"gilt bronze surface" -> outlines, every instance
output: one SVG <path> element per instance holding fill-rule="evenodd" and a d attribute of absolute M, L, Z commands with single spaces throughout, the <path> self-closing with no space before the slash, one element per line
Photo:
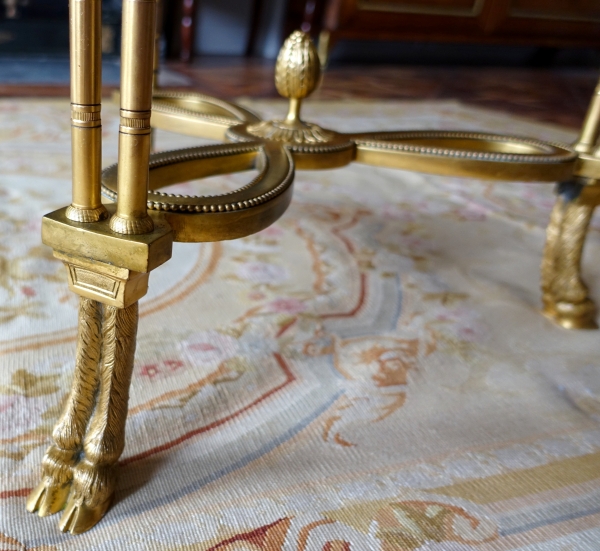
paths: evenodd
<path fill-rule="evenodd" d="M 206 96 L 153 90 L 157 0 L 123 0 L 121 112 L 118 164 L 101 171 L 100 41 L 99 26 L 100 0 L 71 0 L 73 199 L 71 205 L 43 217 L 42 239 L 67 266 L 69 288 L 80 296 L 78 341 L 72 390 L 52 435 L 53 442 L 43 459 L 41 481 L 26 501 L 28 510 L 43 516 L 63 511 L 59 527 L 76 535 L 93 527 L 108 510 L 116 487 L 116 464 L 124 448 L 128 393 L 135 353 L 139 299 L 146 294 L 150 272 L 170 259 L 173 242 L 217 241 L 242 237 L 264 229 L 282 215 L 291 201 L 294 169 L 337 168 L 355 162 L 441 174 L 503 180 L 563 182 L 550 223 L 542 270 L 544 312 L 566 328 L 594 328 L 594 306 L 580 277 L 581 253 L 591 214 L 600 199 L 600 161 L 597 146 L 600 111 L 600 95 L 595 95 L 580 138 L 574 147 L 525 138 L 476 133 L 423 131 L 399 132 L 340 133 L 301 119 L 301 103 L 317 86 L 320 76 L 319 56 L 307 35 L 295 31 L 285 43 L 277 61 L 275 78 L 278 91 L 290 101 L 286 118 L 266 122 L 244 108 Z M 258 176 L 237 190 L 217 196 L 182 196 L 159 191 L 162 187 L 191 179 L 252 169 L 258 169 Z M 222 144 L 151 154 L 151 126 L 230 142 Z M 100 191 L 116 204 L 101 204 Z"/>

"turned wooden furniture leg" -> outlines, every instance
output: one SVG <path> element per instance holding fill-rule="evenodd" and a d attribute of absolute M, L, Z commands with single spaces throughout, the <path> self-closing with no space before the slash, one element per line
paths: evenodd
<path fill-rule="evenodd" d="M 182 5 L 182 14 L 180 26 L 181 43 L 180 56 L 180 61 L 191 62 L 193 58 L 196 18 L 199 3 L 194 0 L 183 0 Z"/>
<path fill-rule="evenodd" d="M 551 215 L 542 265 L 541 273 L 544 313 L 565 328 L 574 329 L 593 329 L 598 327 L 595 321 L 596 307 L 588 295 L 588 289 L 581 277 L 581 259 L 585 240 L 594 208 L 594 204 L 584 200 L 579 196 L 570 198 L 568 192 L 559 194 Z M 579 185 L 572 182 L 571 186 Z"/>
<path fill-rule="evenodd" d="M 70 489 L 73 476 L 73 469 L 81 452 L 84 435 L 94 407 L 96 390 L 98 386 L 99 378 L 98 364 L 100 357 L 101 331 L 101 313 L 102 305 L 96 301 L 81 296 L 79 310 L 79 333 L 73 384 L 62 414 L 53 431 L 53 444 L 48 448 L 42 463 L 42 480 L 30 495 L 27 502 L 27 509 L 31 512 L 37 512 L 41 516 L 51 515 L 61 510 L 66 502 Z"/>
<path fill-rule="evenodd" d="M 138 302 L 126 308 L 105 306 L 102 330 L 102 359 L 97 403 L 85 437 L 83 459 L 73 468 L 73 481 L 68 503 L 59 524 L 61 530 L 75 534 L 83 532 L 95 525 L 102 517 L 110 505 L 114 494 L 117 476 L 117 462 L 123 451 L 125 443 L 125 427 L 130 384 L 134 360 L 138 319 Z"/>

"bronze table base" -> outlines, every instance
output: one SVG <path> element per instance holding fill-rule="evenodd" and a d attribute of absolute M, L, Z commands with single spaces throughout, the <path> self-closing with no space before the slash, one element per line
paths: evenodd
<path fill-rule="evenodd" d="M 43 217 L 42 239 L 66 265 L 70 289 L 80 295 L 78 342 L 72 390 L 43 461 L 41 481 L 26 501 L 28 510 L 43 516 L 63 511 L 59 527 L 76 535 L 93 527 L 109 509 L 116 485 L 116 466 L 125 444 L 128 393 L 135 353 L 139 299 L 147 293 L 150 272 L 171 258 L 172 242 L 218 241 L 246 236 L 269 226 L 283 214 L 291 201 L 294 169 L 336 168 L 355 162 L 441 174 L 503 180 L 561 182 L 558 199 L 551 218 L 542 268 L 543 313 L 566 328 L 595 328 L 595 308 L 580 277 L 581 252 L 593 209 L 600 203 L 600 160 L 597 147 L 600 116 L 600 89 L 595 93 L 582 133 L 574 147 L 525 138 L 465 132 L 384 132 L 342 134 L 300 119 L 301 102 L 316 88 L 321 72 L 316 50 L 307 35 L 297 31 L 288 38 L 277 60 L 275 78 L 278 91 L 290 100 L 289 112 L 283 120 L 263 121 L 242 107 L 198 94 L 152 91 L 157 0 L 123 0 L 123 18 L 121 108 L 118 164 L 101 171 L 100 0 L 71 0 L 73 204 Z M 257 167 L 259 175 L 240 189 L 218 196 L 180 196 L 157 191 L 164 186 L 191 179 L 246 170 Z M 150 155 L 152 127 L 230 142 Z M 102 193 L 117 204 L 104 205 L 100 199 Z"/>

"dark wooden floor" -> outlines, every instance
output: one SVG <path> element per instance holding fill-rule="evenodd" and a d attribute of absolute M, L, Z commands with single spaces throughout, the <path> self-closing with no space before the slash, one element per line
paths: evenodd
<path fill-rule="evenodd" d="M 485 67 L 406 67 L 386 65 L 345 66 L 341 65 L 328 68 L 320 88 L 312 97 L 316 99 L 362 98 L 395 100 L 436 99 L 455 99 L 465 103 L 495 109 L 572 127 L 579 127 L 599 76 L 595 69 L 532 69 Z M 230 59 L 219 62 L 212 60 L 198 61 L 192 66 L 171 63 L 169 67 L 187 75 L 193 83 L 193 87 L 208 94 L 230 99 L 241 96 L 258 97 L 277 97 L 273 81 L 273 63 L 260 60 Z"/>
<path fill-rule="evenodd" d="M 321 88 L 313 95 L 314 99 L 361 99 L 411 100 L 454 99 L 466 103 L 572 127 L 579 127 L 598 78 L 597 70 L 590 69 L 538 69 L 483 67 L 407 67 L 387 65 L 337 65 L 327 69 Z M 243 58 L 200 58 L 191 65 L 168 61 L 167 66 L 170 70 L 186 76 L 191 84 L 186 88 L 227 99 L 234 99 L 241 96 L 260 98 L 278 97 L 273 82 L 273 62 Z M 68 86 L 34 86 L 4 85 L 0 84 L 0 96 L 68 96 Z"/>

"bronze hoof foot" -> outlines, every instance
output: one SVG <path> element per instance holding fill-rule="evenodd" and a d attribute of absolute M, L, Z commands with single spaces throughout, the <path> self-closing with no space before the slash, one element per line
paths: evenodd
<path fill-rule="evenodd" d="M 77 496 L 72 496 L 69 500 L 62 516 L 59 522 L 59 527 L 61 531 L 73 534 L 80 534 L 94 527 L 103 517 L 109 508 L 112 502 L 112 493 L 109 498 L 100 504 L 95 506 L 86 505 L 84 498 Z"/>
<path fill-rule="evenodd" d="M 29 512 L 36 513 L 41 517 L 48 516 L 57 513 L 63 509 L 67 500 L 71 486 L 70 482 L 60 484 L 55 482 L 49 477 L 45 477 L 31 493 L 27 500 L 26 507 Z"/>
<path fill-rule="evenodd" d="M 73 471 L 73 482 L 70 495 L 59 525 L 61 531 L 77 534 L 87 531 L 100 521 L 111 505 L 116 483 L 116 470 L 113 465 L 96 466 L 84 458 Z"/>
<path fill-rule="evenodd" d="M 596 308 L 594 303 L 591 299 L 587 299 L 580 303 L 560 302 L 556 302 L 549 300 L 544 300 L 544 305 L 543 312 L 546 317 L 561 326 L 567 329 L 598 329 L 598 325 L 595 319 L 596 315 Z"/>
<path fill-rule="evenodd" d="M 73 469 L 77 459 L 77 452 L 70 450 L 64 450 L 56 446 L 50 446 L 43 459 L 42 480 L 28 497 L 26 507 L 29 512 L 36 513 L 42 517 L 54 514 L 62 510 L 67 500 L 70 491 L 73 478 Z"/>

